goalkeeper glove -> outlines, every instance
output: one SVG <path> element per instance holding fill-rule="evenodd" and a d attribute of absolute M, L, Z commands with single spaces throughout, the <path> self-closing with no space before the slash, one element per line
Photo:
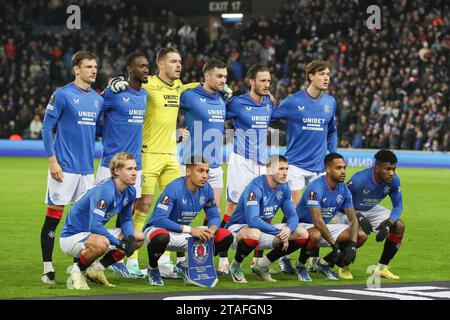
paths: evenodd
<path fill-rule="evenodd" d="M 107 87 L 107 88 L 111 89 L 112 92 L 117 94 L 118 93 L 126 89 L 129 85 L 129 83 L 123 79 L 125 78 L 121 76 L 119 77 L 115 77 L 110 80 L 109 81 Z"/>
<path fill-rule="evenodd" d="M 233 92 L 231 88 L 226 84 L 225 83 L 224 90 L 222 93 L 224 98 L 227 100 L 231 99 L 232 95 L 233 97 Z"/>

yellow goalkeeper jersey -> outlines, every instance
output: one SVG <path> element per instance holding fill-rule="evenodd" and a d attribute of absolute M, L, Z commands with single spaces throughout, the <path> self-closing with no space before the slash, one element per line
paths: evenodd
<path fill-rule="evenodd" d="M 147 102 L 146 111 L 143 124 L 143 135 L 142 152 L 172 154 L 176 153 L 176 132 L 177 118 L 180 101 L 180 96 L 183 91 L 198 85 L 198 83 L 192 83 L 184 85 L 179 79 L 175 80 L 172 86 L 162 80 L 156 75 L 148 77 L 148 82 L 142 86 L 148 93 L 149 97 Z"/>

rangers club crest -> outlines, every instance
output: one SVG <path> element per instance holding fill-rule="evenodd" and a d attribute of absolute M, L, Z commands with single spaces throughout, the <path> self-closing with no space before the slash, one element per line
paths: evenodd
<path fill-rule="evenodd" d="M 204 196 L 200 196 L 199 201 L 200 205 L 203 207 L 205 205 L 206 201 Z"/>
<path fill-rule="evenodd" d="M 282 191 L 278 191 L 276 195 L 276 197 L 278 200 L 282 200 L 283 196 L 283 192 Z"/>
<path fill-rule="evenodd" d="M 191 251 L 192 256 L 196 263 L 201 264 L 202 264 L 207 260 L 208 256 L 208 251 L 207 242 L 202 241 L 200 240 L 196 240 L 192 246 Z"/>
<path fill-rule="evenodd" d="M 324 111 L 325 113 L 329 113 L 330 109 L 330 106 L 325 104 L 324 107 Z"/>
<path fill-rule="evenodd" d="M 103 200 L 99 200 L 97 204 L 98 208 L 103 210 L 104 209 L 107 207 L 107 203 L 106 201 L 102 199 Z"/>

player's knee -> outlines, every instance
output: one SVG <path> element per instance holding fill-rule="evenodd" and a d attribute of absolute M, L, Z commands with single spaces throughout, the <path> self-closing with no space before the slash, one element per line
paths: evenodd
<path fill-rule="evenodd" d="M 262 237 L 262 233 L 259 229 L 253 228 L 249 228 L 246 232 L 244 236 L 244 238 L 250 239 L 258 241 L 260 241 L 261 237 Z"/>
<path fill-rule="evenodd" d="M 97 238 L 92 247 L 93 247 L 93 249 L 97 254 L 101 254 L 105 253 L 108 249 L 110 245 L 110 241 L 105 237 L 102 236 Z"/>
<path fill-rule="evenodd" d="M 318 244 L 321 238 L 321 234 L 319 230 L 313 228 L 308 230 L 309 237 L 309 241 L 312 243 Z"/>
<path fill-rule="evenodd" d="M 359 247 L 361 246 L 367 241 L 368 237 L 366 233 L 364 231 L 360 230 L 358 231 L 357 242 L 357 246 Z"/>
<path fill-rule="evenodd" d="M 304 239 L 308 239 L 309 235 L 307 230 L 304 228 L 298 225 L 294 231 L 294 236 L 295 238 Z"/>
<path fill-rule="evenodd" d="M 402 220 L 398 219 L 394 224 L 393 226 L 393 230 L 396 232 L 394 233 L 403 234 L 405 230 L 405 224 Z"/>
<path fill-rule="evenodd" d="M 164 229 L 158 229 L 149 236 L 150 242 L 149 241 L 149 246 L 160 252 L 161 252 L 165 251 L 170 240 L 170 235 L 168 231 Z"/>
<path fill-rule="evenodd" d="M 232 243 L 233 239 L 233 234 L 228 230 L 223 228 L 219 228 L 215 233 L 214 241 L 217 245 L 218 244 L 224 241 L 228 242 L 231 240 L 230 244 Z"/>
<path fill-rule="evenodd" d="M 216 231 L 214 241 L 215 246 L 215 250 L 214 254 L 216 255 L 220 252 L 226 252 L 232 244 L 234 240 L 234 237 L 232 233 L 228 230 L 223 228 L 220 228 Z"/>

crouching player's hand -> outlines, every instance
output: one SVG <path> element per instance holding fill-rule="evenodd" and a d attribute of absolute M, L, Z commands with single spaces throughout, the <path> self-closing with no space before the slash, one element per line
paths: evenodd
<path fill-rule="evenodd" d="M 121 240 L 118 249 L 119 249 L 125 253 L 127 257 L 131 256 L 135 250 L 135 237 L 133 236 L 128 236 L 128 237 Z"/>
<path fill-rule="evenodd" d="M 213 232 L 212 234 L 211 230 L 203 228 L 192 227 L 191 229 L 191 233 L 190 233 L 192 236 L 201 240 L 207 241 L 211 239 L 213 236 Z"/>
<path fill-rule="evenodd" d="M 342 252 L 336 264 L 340 267 L 344 267 L 347 266 L 355 261 L 356 257 L 357 244 L 355 242 L 351 241 Z"/>

